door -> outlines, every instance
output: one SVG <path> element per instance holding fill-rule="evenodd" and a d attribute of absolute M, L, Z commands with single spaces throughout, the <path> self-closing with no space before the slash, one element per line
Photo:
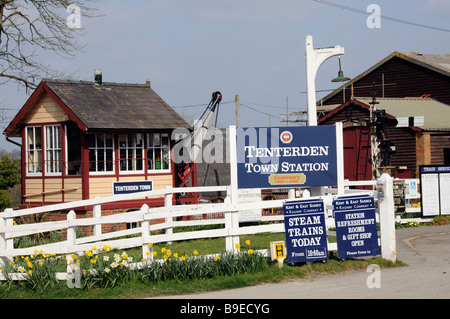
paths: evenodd
<path fill-rule="evenodd" d="M 351 181 L 364 180 L 372 180 L 372 167 L 369 161 L 370 153 L 371 155 L 370 142 L 370 136 L 368 133 L 368 127 L 362 126 L 347 127 L 343 131 L 344 157 L 344 178 Z"/>

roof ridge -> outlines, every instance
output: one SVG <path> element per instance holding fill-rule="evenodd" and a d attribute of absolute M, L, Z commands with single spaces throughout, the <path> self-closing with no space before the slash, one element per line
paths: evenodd
<path fill-rule="evenodd" d="M 46 82 L 47 83 L 68 84 L 73 84 L 90 85 L 94 85 L 96 84 L 92 81 L 81 80 L 61 79 L 43 79 L 42 81 Z M 136 87 L 143 87 L 148 88 L 149 86 L 148 84 L 142 83 L 130 83 L 110 82 L 102 82 L 102 84 L 98 86 L 120 86 L 125 87 L 123 86 Z"/>

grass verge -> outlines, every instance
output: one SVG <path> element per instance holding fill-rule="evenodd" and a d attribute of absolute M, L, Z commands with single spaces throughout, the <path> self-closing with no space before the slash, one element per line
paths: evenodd
<path fill-rule="evenodd" d="M 122 284 L 118 284 L 111 288 L 102 288 L 94 287 L 90 289 L 69 289 L 65 281 L 60 281 L 52 284 L 51 288 L 42 286 L 36 289 L 31 289 L 23 282 L 7 282 L 0 285 L 0 299 L 7 299 L 132 299 L 193 293 L 236 288 L 267 283 L 275 283 L 287 280 L 301 279 L 309 275 L 320 275 L 347 271 L 364 270 L 371 264 L 378 264 L 381 268 L 403 266 L 401 262 L 392 263 L 380 258 L 339 260 L 335 254 L 331 252 L 329 261 L 323 262 L 315 262 L 311 264 L 300 264 L 290 265 L 286 263 L 282 268 L 278 268 L 277 264 L 267 260 L 263 266 L 252 272 L 238 272 L 233 275 L 219 275 L 208 278 L 172 279 L 153 282 L 144 282 L 135 277 Z M 154 249 L 159 252 L 168 246 L 173 254 L 177 252 L 180 256 L 186 254 L 191 255 L 194 250 L 203 255 L 214 253 L 223 250 L 224 244 L 223 239 L 204 239 L 163 245 L 155 245 Z M 284 240 L 284 234 L 267 234 L 241 237 L 241 243 L 245 246 L 245 241 L 250 241 L 252 249 L 263 249 L 269 246 L 270 241 Z M 163 254 L 156 256 L 161 258 Z"/>

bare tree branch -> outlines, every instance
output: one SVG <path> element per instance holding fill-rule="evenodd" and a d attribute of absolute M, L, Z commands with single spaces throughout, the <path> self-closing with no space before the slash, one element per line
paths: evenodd
<path fill-rule="evenodd" d="M 52 52 L 65 57 L 71 57 L 82 48 L 77 41 L 80 36 L 84 34 L 84 28 L 70 28 L 67 20 L 71 13 L 66 11 L 70 4 L 79 9 L 80 17 L 87 18 L 98 16 L 97 11 L 91 4 L 97 0 L 0 0 L 0 84 L 13 80 L 28 89 L 36 87 L 42 77 L 62 76 L 49 66 L 39 63 L 38 52 Z"/>

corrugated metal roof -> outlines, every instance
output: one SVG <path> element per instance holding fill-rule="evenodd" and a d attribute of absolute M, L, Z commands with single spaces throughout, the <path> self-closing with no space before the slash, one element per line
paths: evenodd
<path fill-rule="evenodd" d="M 185 128 L 189 127 L 188 123 L 176 112 L 149 86 L 145 84 L 104 83 L 100 85 L 95 84 L 91 82 L 81 81 L 76 82 L 51 80 L 43 80 L 47 85 L 63 102 L 86 126 L 89 130 L 118 129 L 173 129 L 181 127 Z"/>
<path fill-rule="evenodd" d="M 450 130 L 450 106 L 430 98 L 378 98 L 375 100 L 379 103 L 376 108 L 386 110 L 386 113 L 397 118 L 402 117 L 424 116 L 424 124 L 421 128 L 425 130 Z M 355 97 L 356 100 L 369 105 L 372 100 L 372 97 Z"/>

